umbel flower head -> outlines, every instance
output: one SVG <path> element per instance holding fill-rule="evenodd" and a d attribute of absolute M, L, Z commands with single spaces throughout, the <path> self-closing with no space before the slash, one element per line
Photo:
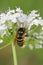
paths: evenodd
<path fill-rule="evenodd" d="M 32 50 L 34 48 L 42 48 L 43 46 L 42 47 L 43 43 L 43 21 L 42 16 L 41 18 L 39 13 L 38 15 L 38 10 L 33 10 L 29 13 L 31 14 L 28 14 L 28 15 L 23 12 L 24 11 L 19 8 L 14 9 L 16 10 L 9 10 L 5 13 L 1 13 L 0 16 L 0 46 L 2 42 L 3 45 L 1 46 L 6 45 L 8 45 L 14 41 L 15 35 L 17 31 L 18 28 L 22 26 L 25 27 L 29 35 L 30 36 L 26 38 L 28 39 L 26 39 L 27 41 L 23 44 L 26 46 L 27 46 Z M 24 47 L 24 46 L 23 45 L 23 47 Z"/>

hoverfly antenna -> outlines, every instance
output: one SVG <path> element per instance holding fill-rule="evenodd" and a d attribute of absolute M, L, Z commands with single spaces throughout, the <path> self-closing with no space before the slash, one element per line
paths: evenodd
<path fill-rule="evenodd" d="M 22 28 L 23 26 L 21 23 L 20 27 Z"/>

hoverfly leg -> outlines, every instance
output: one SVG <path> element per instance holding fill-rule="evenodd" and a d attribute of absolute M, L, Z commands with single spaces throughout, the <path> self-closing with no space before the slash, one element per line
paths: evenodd
<path fill-rule="evenodd" d="M 29 37 L 28 33 L 25 33 L 25 37 Z"/>
<path fill-rule="evenodd" d="M 29 37 L 28 33 L 27 35 L 26 33 L 25 37 Z"/>

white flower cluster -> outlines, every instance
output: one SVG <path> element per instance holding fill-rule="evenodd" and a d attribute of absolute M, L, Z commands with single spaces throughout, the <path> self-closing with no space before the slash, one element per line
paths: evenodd
<path fill-rule="evenodd" d="M 28 25 L 28 29 L 30 29 L 30 28 L 33 24 L 38 25 L 39 23 L 42 27 L 43 25 L 43 20 L 40 16 L 40 14 L 36 13 L 39 11 L 35 10 L 32 10 L 29 15 L 23 13 L 23 11 L 19 8 L 15 9 L 17 10 L 9 10 L 5 13 L 1 13 L 0 16 L 0 31 L 7 29 L 6 25 L 5 24 L 6 21 L 10 21 L 14 23 L 20 22 L 21 23 L 25 23 L 25 21 Z M 28 46 L 32 48 L 31 49 L 33 48 L 31 44 Z M 1 40 L 0 40 L 1 43 L 3 41 Z M 42 29 L 43 31 L 43 28 Z M 5 33 L 4 32 L 4 34 L 5 34 Z M 41 37 L 41 36 L 40 35 L 40 37 Z"/>
<path fill-rule="evenodd" d="M 23 13 L 23 11 L 19 8 L 15 9 L 17 10 L 10 10 L 6 13 L 1 13 L 0 16 L 0 25 L 4 23 L 5 23 L 5 22 L 10 20 L 11 21 L 14 23 L 19 22 L 17 21 L 21 22 L 25 22 L 25 20 L 28 25 L 30 27 L 27 29 L 30 29 L 31 25 L 35 24 L 36 25 L 41 24 L 39 25 L 43 25 L 43 20 L 40 16 L 40 15 L 36 13 L 39 11 L 35 10 L 31 11 L 29 15 Z M 0 26 L 0 28 L 1 28 L 1 27 Z"/>
<path fill-rule="evenodd" d="M 23 11 L 19 8 L 15 9 L 17 10 L 10 10 L 6 13 L 1 13 L 0 16 L 0 24 L 3 23 L 7 22 L 6 21 L 6 20 L 10 20 L 15 23 L 17 22 L 17 18 L 19 22 L 23 22 L 28 21 L 28 26 L 31 22 L 32 25 L 34 23 L 36 25 L 40 24 L 43 25 L 43 20 L 40 16 L 40 15 L 36 13 L 39 11 L 35 10 L 31 11 L 29 15 L 23 13 Z"/>

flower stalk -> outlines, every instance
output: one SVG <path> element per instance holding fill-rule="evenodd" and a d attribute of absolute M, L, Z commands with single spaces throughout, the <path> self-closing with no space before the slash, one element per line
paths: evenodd
<path fill-rule="evenodd" d="M 12 42 L 12 47 L 13 57 L 14 65 L 17 65 L 17 61 L 16 50 L 14 44 Z"/>

